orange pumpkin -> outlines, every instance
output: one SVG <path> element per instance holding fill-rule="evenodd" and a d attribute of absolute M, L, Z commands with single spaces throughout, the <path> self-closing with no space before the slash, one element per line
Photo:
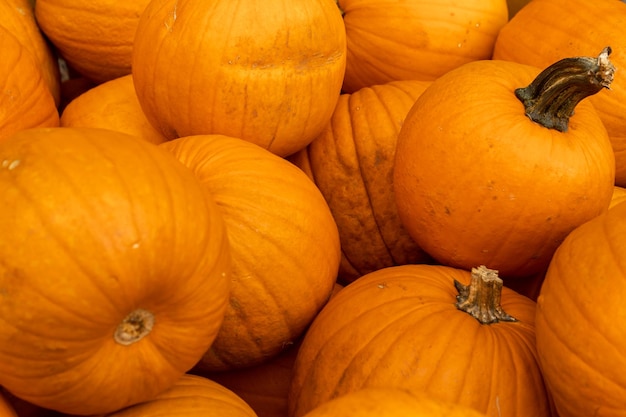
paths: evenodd
<path fill-rule="evenodd" d="M 340 291 L 324 308 L 316 318 L 304 337 L 295 362 L 289 398 L 289 417 L 302 416 L 329 400 L 368 387 L 400 388 L 415 393 L 425 392 L 432 398 L 473 408 L 492 417 L 523 416 L 550 416 L 550 403 L 536 359 L 534 327 L 535 302 L 504 287 L 492 269 L 477 268 L 471 272 L 438 265 L 403 265 L 382 269 L 363 276 Z"/>
<path fill-rule="evenodd" d="M 133 75 L 140 102 L 149 120 L 168 138 L 205 134 L 221 134 L 245 139 L 281 156 L 286 156 L 303 148 L 320 133 L 330 118 L 339 94 L 344 73 L 346 54 L 345 31 L 339 11 L 332 0 L 291 0 L 287 8 L 285 2 L 274 0 L 251 0 L 244 2 L 221 1 L 208 4 L 202 0 L 151 1 L 140 21 L 134 46 Z"/>
<path fill-rule="evenodd" d="M 2 394 L 0 394 L 0 417 L 18 417 L 18 416 L 15 410 L 11 404 L 6 397 Z"/>
<path fill-rule="evenodd" d="M 626 319 L 626 313 L 623 302 L 626 292 L 626 203 L 620 203 L 601 215 L 580 226 L 570 233 L 555 253 L 547 273 L 537 302 L 536 331 L 538 357 L 546 383 L 554 398 L 559 417 L 608 416 L 618 416 L 624 414 L 624 400 L 626 396 L 626 357 L 625 353 L 626 339 L 623 324 Z"/>
<path fill-rule="evenodd" d="M 626 188 L 618 186 L 615 186 L 613 191 L 612 198 L 610 204 L 610 208 L 611 208 L 621 202 L 626 201 Z"/>
<path fill-rule="evenodd" d="M 493 58 L 518 62 L 542 68 L 563 57 L 584 55 L 592 51 L 599 51 L 608 44 L 614 51 L 611 57 L 617 69 L 626 68 L 626 31 L 616 29 L 626 27 L 626 5 L 623 1 L 601 0 L 591 2 L 584 0 L 540 0 L 531 2 L 503 27 L 498 36 L 494 49 Z M 616 159 L 616 184 L 626 186 L 626 79 L 620 72 L 612 84 L 610 94 L 599 94 L 589 98 L 596 108 L 610 136 Z"/>
<path fill-rule="evenodd" d="M 470 408 L 447 402 L 438 401 L 425 393 L 410 393 L 402 389 L 380 387 L 376 388 L 365 388 L 340 396 L 321 405 L 306 414 L 305 417 L 335 417 L 340 416 L 363 417 L 395 417 L 399 416 L 408 417 L 484 417 L 486 415 Z"/>
<path fill-rule="evenodd" d="M 35 16 L 41 29 L 71 67 L 80 74 L 97 83 L 107 81 L 131 73 L 132 52 L 135 33 L 139 19 L 149 0 L 36 0 L 35 5 Z"/>
<path fill-rule="evenodd" d="M 174 417 L 258 417 L 245 401 L 231 391 L 217 383 L 203 377 L 192 375 L 183 375 L 173 386 L 147 401 L 101 417 L 160 417 L 165 416 Z"/>
<path fill-rule="evenodd" d="M 352 94 L 344 94 L 340 97 L 330 122 L 324 130 L 308 147 L 289 157 L 291 161 L 304 170 L 320 189 L 329 205 L 339 229 L 342 252 L 339 278 L 342 283 L 349 283 L 362 275 L 384 267 L 409 263 L 421 263 L 431 261 L 404 229 L 398 216 L 392 186 L 392 176 L 397 136 L 406 115 L 415 101 L 431 82 L 424 81 L 403 80 L 364 88 Z"/>
<path fill-rule="evenodd" d="M 407 116 L 399 134 L 394 171 L 394 186 L 399 215 L 405 227 L 421 248 L 443 264 L 467 269 L 480 263 L 499 270 L 503 278 L 526 277 L 543 273 L 557 247 L 572 229 L 606 210 L 613 192 L 615 161 L 606 129 L 591 103 L 583 98 L 609 85 L 614 71 L 606 50 L 597 57 L 579 57 L 560 61 L 544 71 L 518 63 L 493 60 L 477 61 L 451 71 L 434 82 L 419 98 Z M 586 74 L 596 74 L 607 78 L 600 80 Z"/>
<path fill-rule="evenodd" d="M 421 0 L 337 0 L 338 5 L 342 11 L 346 29 L 347 47 L 347 64 L 343 88 L 344 92 L 351 93 L 365 87 L 382 84 L 397 80 L 416 79 L 432 81 L 450 70 L 470 61 L 490 58 L 498 32 L 508 19 L 506 0 L 468 0 L 461 2 L 446 0 L 429 1 Z"/>
<path fill-rule="evenodd" d="M 0 48 L 3 58 L 0 64 L 0 90 L 4 93 L 0 94 L 0 142 L 19 130 L 37 127 L 55 127 L 59 125 L 59 115 L 56 108 L 54 97 L 42 77 L 42 73 L 33 57 L 8 30 L 0 26 Z"/>
<path fill-rule="evenodd" d="M 219 135 L 198 135 L 173 140 L 159 145 L 168 150 L 193 172 L 214 198 L 221 210 L 228 231 L 233 265 L 229 306 L 217 339 L 197 366 L 205 370 L 233 369 L 255 365 L 277 355 L 300 336 L 329 298 L 336 280 L 340 256 L 340 243 L 336 224 L 325 200 L 317 187 L 305 174 L 291 163 L 252 143 L 236 138 Z"/>
<path fill-rule="evenodd" d="M 172 384 L 201 358 L 216 336 L 224 316 L 228 293 L 230 261 L 225 225 L 218 207 L 193 174 L 163 149 L 128 135 L 101 129 L 55 128 L 22 130 L 0 144 L 1 231 L 0 250 L 0 384 L 16 396 L 42 407 L 70 414 L 96 414 L 109 412 L 149 399 Z"/>
<path fill-rule="evenodd" d="M 150 124 L 142 110 L 136 95 L 134 88 L 132 76 L 130 74 L 103 83 L 87 90 L 69 103 L 61 113 L 60 124 L 65 127 L 88 127 L 109 129 L 133 135 L 155 144 L 163 143 L 166 138 Z"/>

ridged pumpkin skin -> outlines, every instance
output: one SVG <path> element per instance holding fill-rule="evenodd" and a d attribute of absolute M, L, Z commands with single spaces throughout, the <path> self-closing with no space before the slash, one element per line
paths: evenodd
<path fill-rule="evenodd" d="M 427 1 L 423 0 L 338 0 L 338 4 L 343 13 L 347 40 L 347 62 L 343 91 L 351 94 L 362 88 L 398 80 L 416 79 L 432 81 L 450 70 L 470 61 L 491 58 L 498 31 L 508 20 L 506 0 L 468 0 L 461 2 L 446 0 Z"/>
<path fill-rule="evenodd" d="M 40 69 L 33 57 L 7 29 L 0 27 L 0 51 L 2 51 L 2 60 L 0 64 L 0 91 L 4 92 L 0 96 L 0 143 L 8 137 L 22 129 L 41 127 L 55 127 L 59 125 L 59 116 L 54 99 L 50 90 L 43 79 Z"/>
<path fill-rule="evenodd" d="M 501 296 L 502 309 L 519 320 L 485 325 L 455 307 L 457 293 L 453 280 L 468 284 L 470 272 L 443 266 L 425 265 L 404 265 L 385 268 L 363 276 L 343 289 L 322 310 L 306 333 L 296 359 L 289 399 L 289 417 L 300 417 L 328 400 L 367 387 L 384 387 L 399 388 L 414 392 L 426 392 L 434 398 L 471 407 L 492 417 L 523 416 L 549 416 L 549 403 L 536 359 L 534 328 L 535 302 L 504 287 Z"/>
<path fill-rule="evenodd" d="M 340 245 L 337 227 L 326 202 L 316 185 L 299 169 L 287 161 L 256 145 L 240 139 L 219 135 L 198 135 L 173 140 L 158 146 L 168 150 L 195 174 L 215 199 L 222 212 L 229 238 L 233 262 L 233 268 L 229 306 L 219 335 L 198 366 L 206 370 L 235 369 L 260 363 L 276 355 L 300 336 L 329 298 L 334 287 L 340 259 Z"/>
<path fill-rule="evenodd" d="M 344 94 L 340 97 L 330 122 L 321 134 L 306 148 L 288 158 L 309 175 L 320 189 L 329 205 L 339 229 L 342 251 L 342 257 L 339 278 L 344 283 L 352 282 L 360 276 L 383 267 L 411 263 L 421 263 L 431 260 L 412 239 L 401 223 L 397 212 L 392 183 L 397 136 L 406 115 L 415 101 L 430 83 L 426 81 L 404 80 L 377 86 L 363 88 L 352 94 Z"/>
<path fill-rule="evenodd" d="M 138 101 L 133 82 L 132 75 L 128 74 L 95 86 L 72 100 L 63 110 L 60 119 L 60 125 L 64 127 L 85 127 L 109 129 L 136 136 L 155 144 L 163 143 L 167 140 L 161 133 L 157 131 L 147 119 Z"/>
<path fill-rule="evenodd" d="M 571 232 L 556 252 L 548 270 L 537 302 L 536 333 L 538 357 L 548 387 L 552 393 L 559 417 L 608 416 L 623 416 L 626 393 L 626 336 L 623 325 L 626 318 L 624 303 L 626 290 L 626 203 L 621 203 Z"/>
<path fill-rule="evenodd" d="M 612 46 L 613 52 L 610 57 L 617 69 L 626 68 L 626 31 L 615 29 L 626 27 L 626 5 L 623 1 L 601 0 L 590 2 L 583 0 L 539 0 L 531 2 L 503 27 L 497 39 L 494 49 L 494 58 L 518 62 L 542 68 L 559 59 L 570 56 L 582 56 L 596 53 L 606 46 Z M 619 70 L 608 94 L 598 94 L 589 98 L 596 108 L 609 134 L 616 158 L 616 184 L 626 186 L 626 78 Z"/>
<path fill-rule="evenodd" d="M 419 98 L 407 116 L 399 134 L 394 171 L 394 189 L 400 217 L 405 227 L 421 248 L 443 264 L 467 269 L 482 264 L 499 271 L 502 278 L 533 276 L 545 272 L 551 256 L 567 234 L 576 227 L 606 210 L 613 192 L 615 161 L 606 130 L 589 100 L 580 101 L 569 121 L 569 129 L 566 133 L 546 128 L 526 117 L 524 106 L 514 95 L 515 88 L 526 87 L 539 73 L 540 69 L 513 62 L 487 60 L 470 63 L 451 71 L 434 82 Z M 598 95 L 611 94 L 611 91 L 601 91 Z"/>
<path fill-rule="evenodd" d="M 0 144 L 0 204 L 4 210 L 0 220 L 2 235 L 0 242 L 0 384 L 17 396 L 39 406 L 70 414 L 100 414 L 147 400 L 168 387 L 199 360 L 215 338 L 222 321 L 228 298 L 230 260 L 224 222 L 214 201 L 189 170 L 164 150 L 128 135 L 100 129 L 54 128 L 23 130 Z"/>
<path fill-rule="evenodd" d="M 615 186 L 609 208 L 611 208 L 621 202 L 626 201 L 626 188 L 618 186 Z"/>
<path fill-rule="evenodd" d="M 380 388 L 366 388 L 343 395 L 327 402 L 306 414 L 305 417 L 334 417 L 341 416 L 364 417 L 485 417 L 485 414 L 472 409 L 455 404 L 439 401 L 424 393 L 410 393 L 401 389 L 378 387 Z"/>
<path fill-rule="evenodd" d="M 292 0 L 287 4 L 277 0 L 250 0 L 245 2 L 188 0 L 151 1 L 140 21 L 134 46 L 133 75 L 140 102 L 149 120 L 168 138 L 205 134 L 221 134 L 245 139 L 281 156 L 286 156 L 303 148 L 319 134 L 330 118 L 339 95 L 345 70 L 346 50 L 345 31 L 339 10 L 333 0 Z"/>
<path fill-rule="evenodd" d="M 174 385 L 164 392 L 159 394 L 149 401 L 112 413 L 101 417 L 227 417 L 258 417 L 246 402 L 234 393 L 221 385 L 208 379 L 198 376 L 186 374 L 181 377 Z"/>
<path fill-rule="evenodd" d="M 131 73 L 133 43 L 140 16 L 150 0 L 36 0 L 35 5 L 35 16 L 41 29 L 58 50 L 60 54 L 73 69 L 85 77 L 97 83 L 103 82 Z"/>

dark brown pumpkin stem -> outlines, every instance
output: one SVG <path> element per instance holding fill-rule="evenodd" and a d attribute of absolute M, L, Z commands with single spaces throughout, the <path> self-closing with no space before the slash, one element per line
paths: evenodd
<path fill-rule="evenodd" d="M 576 57 L 563 59 L 546 68 L 526 88 L 519 88 L 515 90 L 515 95 L 524 105 L 526 114 L 529 118 L 545 127 L 563 132 L 567 132 L 569 119 L 574 113 L 574 109 L 580 101 L 589 96 L 596 94 L 604 88 L 609 88 L 614 76 L 615 68 L 609 59 L 611 48 L 607 46 L 601 52 L 597 58 L 587 57 Z"/>
<path fill-rule="evenodd" d="M 472 268 L 470 284 L 466 286 L 455 280 L 454 284 L 458 292 L 456 307 L 460 310 L 466 312 L 476 319 L 482 324 L 489 324 L 501 321 L 513 322 L 518 320 L 504 312 L 501 306 L 501 293 L 503 285 L 503 281 L 498 275 L 498 271 L 487 268 L 484 265 L 477 268 Z"/>

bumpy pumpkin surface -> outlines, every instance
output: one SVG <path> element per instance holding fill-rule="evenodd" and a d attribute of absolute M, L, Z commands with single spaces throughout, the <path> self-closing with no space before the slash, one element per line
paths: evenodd
<path fill-rule="evenodd" d="M 493 417 L 516 416 L 549 416 L 550 406 L 536 357 L 534 329 L 535 303 L 507 288 L 501 288 L 501 308 L 518 321 L 482 324 L 471 315 L 455 306 L 458 294 L 454 281 L 469 284 L 471 272 L 443 266 L 425 265 L 404 265 L 385 268 L 363 276 L 340 291 L 322 310 L 305 335 L 296 359 L 289 399 L 290 417 L 300 417 L 333 398 L 367 387 L 389 387 L 428 393 L 431 397 L 473 408 Z"/>
<path fill-rule="evenodd" d="M 171 385 L 200 359 L 217 335 L 228 300 L 230 260 L 224 222 L 220 210 L 195 176 L 172 156 L 156 146 L 122 133 L 99 129 L 53 128 L 23 130 L 0 144 L 1 231 L 0 258 L 0 384 L 15 395 L 37 405 L 70 414 L 94 414 L 110 412 L 149 399 Z"/>
<path fill-rule="evenodd" d="M 346 51 L 345 29 L 338 9 L 333 0 L 292 0 L 287 4 L 280 0 L 215 1 L 208 4 L 203 0 L 151 1 L 140 21 L 134 46 L 133 75 L 140 102 L 149 120 L 168 138 L 202 134 L 221 134 L 245 139 L 281 156 L 286 156 L 303 148 L 317 136 L 329 120 L 339 95 L 345 69 Z"/>
<path fill-rule="evenodd" d="M 229 307 L 218 337 L 198 366 L 206 370 L 231 369 L 254 365 L 275 356 L 299 337 L 331 295 L 336 279 L 340 257 L 340 243 L 337 227 L 329 208 L 318 188 L 305 174 L 291 163 L 256 145 L 240 139 L 218 135 L 198 135 L 173 140 L 160 145 L 171 152 L 194 173 L 214 197 L 222 213 L 228 232 L 233 262 L 233 268 Z"/>
<path fill-rule="evenodd" d="M 545 278 L 537 303 L 536 330 L 538 358 L 548 387 L 552 393 L 559 417 L 608 416 L 624 416 L 624 399 L 626 395 L 626 334 L 623 324 L 626 320 L 624 305 L 626 290 L 626 203 L 620 203 L 601 215 L 573 230 L 555 253 Z"/>

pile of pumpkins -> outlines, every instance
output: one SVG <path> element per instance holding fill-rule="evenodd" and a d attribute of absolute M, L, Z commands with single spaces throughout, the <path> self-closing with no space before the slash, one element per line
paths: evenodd
<path fill-rule="evenodd" d="M 334 416 L 565 417 L 626 416 L 626 75 L 626 3 L 620 0 L 437 1 L 295 0 L 212 0 L 0 0 L 0 48 L 4 58 L 0 66 L 0 417 L 135 416 L 329 417 Z"/>

